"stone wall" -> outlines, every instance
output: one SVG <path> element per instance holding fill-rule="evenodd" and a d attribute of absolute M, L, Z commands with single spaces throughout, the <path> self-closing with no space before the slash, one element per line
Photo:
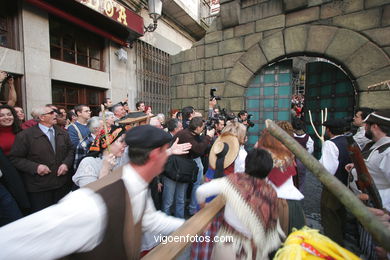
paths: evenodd
<path fill-rule="evenodd" d="M 359 94 L 358 105 L 379 108 L 390 108 L 390 90 L 367 92 L 367 86 L 376 83 L 390 79 L 390 2 L 386 0 L 282 0 L 221 0 L 221 12 L 208 31 L 205 37 L 188 50 L 171 57 L 172 108 L 181 108 L 190 104 L 201 111 L 207 110 L 209 91 L 212 86 L 218 88 L 216 94 L 222 96 L 221 106 L 236 112 L 245 108 L 245 91 L 250 81 L 259 70 L 266 65 L 286 57 L 307 55 L 326 58 L 343 67 L 353 82 Z"/>

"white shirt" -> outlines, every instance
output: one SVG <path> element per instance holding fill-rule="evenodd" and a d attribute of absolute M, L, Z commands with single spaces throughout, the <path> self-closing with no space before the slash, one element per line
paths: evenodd
<path fill-rule="evenodd" d="M 0 228 L 0 259 L 56 259 L 70 254 L 74 252 L 86 252 L 91 250 L 97 246 L 102 240 L 104 234 L 107 214 L 105 205 L 100 195 L 87 188 L 82 188 L 68 195 L 63 199 L 59 203 Z M 128 164 L 123 169 L 123 176 L 122 178 L 131 198 L 132 209 L 134 221 L 136 224 L 140 219 L 146 202 L 146 206 L 142 222 L 142 230 L 156 234 L 168 235 L 184 223 L 184 220 L 171 217 L 155 209 L 153 203 L 152 199 L 148 191 L 148 183 L 143 180 L 141 176 Z"/>
<path fill-rule="evenodd" d="M 390 137 L 383 137 L 375 143 L 370 149 L 372 151 L 369 156 L 365 161 L 368 170 L 371 175 L 381 197 L 384 209 L 390 210 L 390 147 L 381 153 L 376 149 L 386 143 L 390 142 Z M 353 173 L 356 174 L 356 170 L 353 170 Z"/>
<path fill-rule="evenodd" d="M 366 144 L 371 141 L 371 140 L 366 137 L 365 136 L 365 126 L 360 126 L 362 127 L 359 127 L 356 133 L 353 137 L 353 138 L 358 145 L 359 145 L 360 149 L 363 149 Z"/>
<path fill-rule="evenodd" d="M 320 161 L 321 164 L 325 167 L 327 171 L 333 175 L 335 175 L 336 172 L 339 164 L 338 158 L 339 154 L 339 151 L 335 143 L 334 144 L 331 140 L 339 136 L 339 135 L 334 137 L 329 140 L 325 141 L 322 146 L 322 155 Z"/>
<path fill-rule="evenodd" d="M 48 138 L 50 140 L 49 129 L 52 129 L 53 131 L 53 136 L 55 136 L 55 131 L 53 127 L 50 127 L 50 128 L 43 125 L 39 123 L 38 125 L 40 129 Z"/>
<path fill-rule="evenodd" d="M 239 152 L 237 157 L 234 162 L 234 173 L 244 173 L 245 171 L 245 161 L 247 154 L 246 150 L 245 150 L 243 145 L 241 145 L 239 149 Z"/>
<path fill-rule="evenodd" d="M 222 191 L 225 176 L 224 178 L 213 179 L 212 181 L 205 183 L 198 187 L 196 191 L 196 196 L 198 203 L 204 203 L 207 197 L 220 194 Z M 232 205 L 227 201 L 224 210 L 224 218 L 227 223 L 233 227 L 238 231 L 248 237 L 248 238 L 252 238 L 251 232 L 243 225 L 234 211 Z"/>
<path fill-rule="evenodd" d="M 278 187 L 271 182 L 273 181 L 268 181 L 269 184 L 273 187 L 277 194 L 277 197 L 282 199 L 293 200 L 301 200 L 305 197 L 304 196 L 294 185 L 292 176 L 290 176 L 283 184 Z"/>
<path fill-rule="evenodd" d="M 310 136 L 309 135 L 306 145 L 306 147 L 305 147 L 307 151 L 311 154 L 313 153 L 314 149 L 314 142 Z M 307 135 L 309 134 L 298 135 L 295 133 L 294 132 L 294 137 L 299 138 L 303 138 Z"/>

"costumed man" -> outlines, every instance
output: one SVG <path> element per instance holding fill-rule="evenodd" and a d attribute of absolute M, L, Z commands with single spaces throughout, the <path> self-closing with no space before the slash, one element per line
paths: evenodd
<path fill-rule="evenodd" d="M 357 131 L 353 137 L 353 138 L 358 145 L 359 145 L 360 149 L 363 149 L 366 144 L 371 141 L 365 135 L 365 124 L 364 120 L 370 113 L 374 112 L 374 110 L 370 108 L 362 107 L 357 109 L 354 117 L 353 118 L 353 125 L 357 127 L 358 127 Z"/>
<path fill-rule="evenodd" d="M 327 170 L 327 171 L 333 175 L 346 186 L 348 182 L 348 173 L 345 168 L 346 165 L 351 162 L 351 160 L 347 149 L 348 145 L 346 137 L 343 135 L 348 124 L 342 119 L 329 119 L 322 124 L 326 127 L 326 133 L 330 139 L 324 142 L 322 148 L 322 156 L 320 161 Z M 323 187 L 321 198 L 321 220 L 325 235 L 342 246 L 343 244 L 343 231 L 346 220 L 346 210 L 342 203 L 324 186 Z"/>
<path fill-rule="evenodd" d="M 168 149 L 171 136 L 162 130 L 149 125 L 144 125 L 133 128 L 127 132 L 125 140 L 129 147 L 128 153 L 130 158 L 130 163 L 117 169 L 113 173 L 70 194 L 58 204 L 3 227 L 0 230 L 0 259 L 56 259 L 67 256 L 71 259 L 138 259 L 142 232 L 166 235 L 172 232 L 182 225 L 185 220 L 174 218 L 155 210 L 148 188 L 148 183 L 156 176 L 161 173 L 171 150 L 175 153 L 181 153 L 188 148 L 187 145 L 178 146 Z"/>
<path fill-rule="evenodd" d="M 362 151 L 362 155 L 365 161 L 368 171 L 371 175 L 381 197 L 383 206 L 385 209 L 390 210 L 390 110 L 379 110 L 368 115 L 364 121 L 365 125 L 365 136 L 372 141 L 367 144 Z M 346 169 L 353 168 L 353 164 L 349 164 Z M 351 171 L 354 175 L 355 170 Z"/>

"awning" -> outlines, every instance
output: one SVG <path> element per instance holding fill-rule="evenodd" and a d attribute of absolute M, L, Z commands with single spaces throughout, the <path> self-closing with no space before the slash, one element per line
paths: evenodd
<path fill-rule="evenodd" d="M 28 2 L 52 14 L 67 20 L 101 36 L 111 40 L 124 46 L 128 46 L 128 43 L 144 35 L 144 27 L 143 18 L 128 8 L 120 4 L 114 0 L 29 0 L 25 0 Z"/>

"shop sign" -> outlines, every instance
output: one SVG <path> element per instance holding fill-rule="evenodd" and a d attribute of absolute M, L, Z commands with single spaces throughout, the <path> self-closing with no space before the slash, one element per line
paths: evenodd
<path fill-rule="evenodd" d="M 142 23 L 141 31 L 143 35 L 143 22 L 142 17 L 139 16 L 131 10 L 125 7 L 121 4 L 113 0 L 74 0 L 100 13 L 105 16 L 106 16 L 131 29 L 134 30 L 134 26 L 132 26 L 135 22 L 139 22 L 140 19 Z M 138 21 L 134 21 L 135 18 Z"/>
<path fill-rule="evenodd" d="M 211 16 L 214 15 L 218 14 L 220 11 L 220 0 L 211 0 L 210 5 L 210 14 Z"/>

